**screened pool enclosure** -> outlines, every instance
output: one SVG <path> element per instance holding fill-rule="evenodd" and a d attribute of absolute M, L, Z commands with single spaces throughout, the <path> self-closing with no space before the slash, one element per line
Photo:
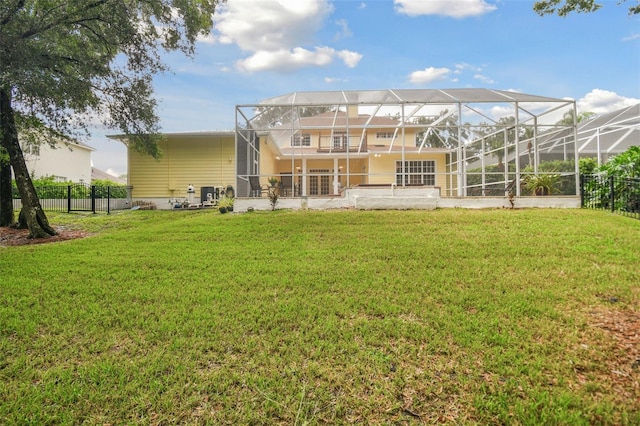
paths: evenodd
<path fill-rule="evenodd" d="M 431 188 L 442 197 L 503 197 L 510 192 L 515 196 L 538 195 L 526 182 L 546 178 L 553 180 L 552 195 L 575 195 L 579 180 L 578 165 L 576 106 L 574 101 L 506 91 L 483 89 L 418 89 L 311 92 L 297 92 L 264 100 L 257 104 L 236 106 L 236 142 L 237 192 L 240 197 L 264 196 L 264 188 L 277 185 L 282 197 L 338 197 L 348 188 L 392 188 L 421 187 Z"/>

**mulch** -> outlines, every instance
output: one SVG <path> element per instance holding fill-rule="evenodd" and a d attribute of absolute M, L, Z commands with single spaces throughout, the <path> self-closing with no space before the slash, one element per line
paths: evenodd
<path fill-rule="evenodd" d="M 0 227 L 0 246 L 17 246 L 41 244 L 53 243 L 87 237 L 91 234 L 85 231 L 68 229 L 63 227 L 54 227 L 57 233 L 57 235 L 47 238 L 34 239 L 29 237 L 29 231 L 26 229 L 19 229 L 3 227 Z"/>

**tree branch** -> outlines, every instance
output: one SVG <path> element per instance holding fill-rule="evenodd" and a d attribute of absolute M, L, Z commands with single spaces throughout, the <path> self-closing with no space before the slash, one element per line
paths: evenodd
<path fill-rule="evenodd" d="M 24 7 L 25 1 L 26 0 L 19 0 L 13 9 L 7 11 L 7 12 L 0 20 L 0 25 L 4 25 L 10 22 L 11 20 L 19 10 L 23 7 Z"/>

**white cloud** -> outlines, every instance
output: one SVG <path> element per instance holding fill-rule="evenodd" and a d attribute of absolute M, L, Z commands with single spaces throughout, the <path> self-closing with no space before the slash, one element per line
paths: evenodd
<path fill-rule="evenodd" d="M 363 57 L 363 55 L 356 52 L 351 51 L 347 50 L 344 50 L 337 52 L 337 56 L 342 59 L 346 66 L 350 68 L 355 68 Z"/>
<path fill-rule="evenodd" d="M 236 62 L 236 67 L 242 71 L 251 72 L 271 70 L 287 72 L 306 67 L 319 67 L 328 65 L 337 57 L 343 60 L 346 66 L 352 68 L 356 66 L 362 58 L 361 54 L 347 50 L 337 51 L 333 47 L 325 46 L 312 48 L 303 46 L 315 43 L 315 36 L 325 24 L 327 17 L 333 13 L 333 6 L 329 0 L 230 0 L 219 5 L 214 16 L 216 32 L 214 38 L 203 38 L 204 43 L 214 41 L 226 44 L 235 44 L 250 55 Z M 352 36 L 346 20 L 341 19 L 335 22 L 341 28 L 336 38 L 343 38 Z"/>
<path fill-rule="evenodd" d="M 339 27 L 339 31 L 338 32 L 334 38 L 334 40 L 338 40 L 351 37 L 353 35 L 350 29 L 349 30 L 348 22 L 344 19 L 340 19 L 334 22 Z"/>
<path fill-rule="evenodd" d="M 484 84 L 491 85 L 495 84 L 496 82 L 492 79 L 491 78 L 481 74 L 475 74 L 473 78 L 477 80 L 478 80 Z"/>
<path fill-rule="evenodd" d="M 415 84 L 426 83 L 446 78 L 451 72 L 451 70 L 447 68 L 440 68 L 428 67 L 423 70 L 419 71 L 412 72 L 409 76 L 410 82 Z"/>
<path fill-rule="evenodd" d="M 459 63 L 454 65 L 455 69 L 454 73 L 457 74 L 461 74 L 463 71 L 470 70 L 477 72 L 481 72 L 483 68 L 481 67 L 466 63 Z"/>
<path fill-rule="evenodd" d="M 483 0 L 423 0 L 394 0 L 395 8 L 397 12 L 411 16 L 430 15 L 439 15 L 457 18 L 462 18 L 481 15 L 494 11 L 497 7 L 488 3 Z"/>
<path fill-rule="evenodd" d="M 214 16 L 214 27 L 219 35 L 218 40 L 222 43 L 235 43 L 243 50 L 255 52 L 263 50 L 275 50 L 291 48 L 307 43 L 312 42 L 315 34 L 324 24 L 325 20 L 333 11 L 332 5 L 326 0 L 309 0 L 305 1 L 295 0 L 229 0 L 218 7 Z"/>
<path fill-rule="evenodd" d="M 215 36 L 213 34 L 209 33 L 210 34 L 204 35 L 201 34 L 197 36 L 197 41 L 201 43 L 208 44 L 214 44 L 217 40 Z"/>
<path fill-rule="evenodd" d="M 325 83 L 330 83 L 328 84 L 335 83 L 340 83 L 349 81 L 347 79 L 343 79 L 331 77 L 325 77 L 324 79 Z"/>
<path fill-rule="evenodd" d="M 635 33 L 631 35 L 622 39 L 625 42 L 632 41 L 638 39 L 640 39 L 640 33 Z"/>
<path fill-rule="evenodd" d="M 342 59 L 347 66 L 351 68 L 355 67 L 362 57 L 360 54 L 346 50 L 338 51 L 329 47 L 318 47 L 312 51 L 301 47 L 297 47 L 291 50 L 283 49 L 275 51 L 259 51 L 244 60 L 238 61 L 237 65 L 239 69 L 248 72 L 267 71 L 271 70 L 289 72 L 302 68 L 313 66 L 321 67 L 331 64 L 335 57 Z"/>
<path fill-rule="evenodd" d="M 633 98 L 629 98 L 622 96 L 610 91 L 599 89 L 593 89 L 593 90 L 577 101 L 577 108 L 579 112 L 592 112 L 598 115 L 600 115 L 615 111 L 626 107 L 640 103 L 640 99 Z"/>

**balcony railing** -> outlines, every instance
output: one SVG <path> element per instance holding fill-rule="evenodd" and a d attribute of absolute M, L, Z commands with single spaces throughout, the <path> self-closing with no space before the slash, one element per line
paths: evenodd
<path fill-rule="evenodd" d="M 346 152 L 347 150 L 350 152 L 365 152 L 367 149 L 367 144 L 366 135 L 364 138 L 360 135 L 348 135 L 341 134 L 339 135 L 324 135 L 320 136 L 318 152 Z"/>

